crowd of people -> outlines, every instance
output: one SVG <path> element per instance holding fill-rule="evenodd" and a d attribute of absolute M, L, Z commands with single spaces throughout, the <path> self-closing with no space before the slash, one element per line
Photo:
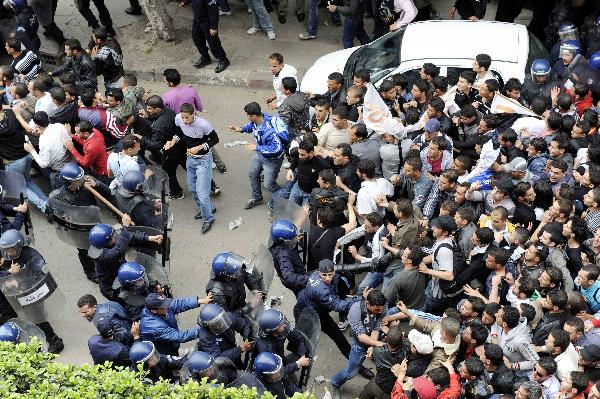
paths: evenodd
<path fill-rule="evenodd" d="M 162 378 L 177 382 L 206 379 L 227 386 L 249 386 L 284 399 L 305 388 L 315 354 L 310 327 L 317 327 L 333 341 L 348 365 L 330 376 L 330 396 L 341 399 L 344 384 L 358 374 L 368 380 L 357 395 L 361 398 L 406 398 L 600 399 L 600 64 L 600 17 L 597 10 L 584 19 L 563 22 L 545 36 L 551 59 L 533 59 L 524 82 L 514 78 L 501 81 L 492 72 L 494 61 L 488 54 L 473 54 L 473 68 L 461 72 L 453 88 L 435 64 L 424 63 L 418 77 L 396 74 L 382 81 L 376 89 L 389 114 L 378 131 L 366 116 L 365 94 L 373 88 L 368 69 L 353 71 L 352 86 L 344 86 L 349 77 L 337 72 L 328 75 L 326 93 L 300 93 L 297 72 L 278 52 L 267 57 L 275 89 L 263 105 L 251 101 L 242 109 L 249 123 L 228 129 L 254 138 L 245 148 L 254 152 L 248 171 L 250 197 L 242 206 L 246 209 L 264 205 L 263 187 L 272 194 L 266 204 L 271 222 L 267 259 L 251 263 L 232 251 L 216 254 L 205 297 L 172 297 L 164 266 L 168 244 L 168 202 L 185 198 L 176 174 L 179 165 L 186 169 L 188 189 L 198 209 L 202 235 L 211 231 L 216 215 L 210 196 L 222 192 L 212 179 L 213 168 L 224 174 L 227 168 L 215 150 L 220 138 L 210 122 L 198 115 L 204 106 L 194 87 L 182 85 L 179 71 L 169 68 L 162 73 L 169 90 L 161 96 L 147 94 L 134 76 L 123 72 L 123 53 L 109 26 L 95 28 L 86 47 L 75 39 L 64 40 L 66 63 L 52 70 L 42 70 L 33 39 L 19 30 L 4 43 L 13 63 L 0 67 L 3 109 L 0 113 L 2 177 L 21 176 L 28 201 L 63 229 L 59 237 L 75 247 L 86 277 L 97 284 L 105 302 L 88 293 L 76 302 L 81 315 L 99 330 L 87 343 L 94 363 L 135 368 L 142 363 L 149 384 Z M 28 244 L 28 203 L 11 203 L 4 198 L 1 205 L 0 339 L 16 342 L 24 335 L 16 316 L 30 315 L 46 338 L 49 352 L 59 353 L 65 345 L 44 316 L 44 297 L 29 304 L 13 301 L 4 284 L 28 273 L 48 274 L 42 255 Z M 77 220 L 78 209 L 92 209 L 100 198 L 120 213 L 120 230 L 99 221 L 85 230 Z M 269 294 L 273 272 L 296 297 L 291 323 Z M 180 330 L 177 314 L 199 308 L 198 327 Z M 551 14 L 590 6 L 590 2 L 561 1 Z M 517 111 L 508 113 L 495 106 L 500 97 Z M 18 15 L 22 2 L 11 0 L 4 2 Z M 196 349 L 187 353 L 180 344 L 197 340 Z M 166 184 L 158 189 L 148 182 L 158 177 Z M 283 186 L 279 177 L 281 168 L 287 169 Z"/>

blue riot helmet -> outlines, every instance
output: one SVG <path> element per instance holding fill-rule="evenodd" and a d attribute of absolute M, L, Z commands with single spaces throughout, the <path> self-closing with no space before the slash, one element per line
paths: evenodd
<path fill-rule="evenodd" d="M 561 44 L 569 40 L 580 40 L 579 35 L 577 27 L 573 23 L 569 22 L 564 22 L 559 25 L 558 32 Z"/>
<path fill-rule="evenodd" d="M 205 352 L 201 351 L 195 351 L 189 355 L 187 360 L 186 365 L 191 375 L 197 379 L 201 379 L 205 377 L 210 380 L 214 376 L 216 368 L 214 367 L 215 363 L 215 359 L 209 354 Z"/>
<path fill-rule="evenodd" d="M 203 306 L 198 317 L 197 324 L 210 330 L 213 334 L 217 335 L 221 334 L 231 327 L 232 321 L 226 311 L 219 305 L 214 303 L 210 303 Z"/>
<path fill-rule="evenodd" d="M 3 0 L 3 5 L 5 8 L 12 9 L 15 11 L 20 11 L 24 9 L 27 5 L 27 0 Z"/>
<path fill-rule="evenodd" d="M 0 326 L 0 341 L 6 342 L 17 343 L 19 342 L 21 331 L 19 327 L 15 324 L 9 321 L 4 324 Z"/>
<path fill-rule="evenodd" d="M 274 222 L 271 226 L 271 239 L 274 241 L 282 240 L 287 241 L 291 241 L 297 237 L 298 233 L 296 226 L 291 222 L 287 220 L 280 219 Z"/>
<path fill-rule="evenodd" d="M 560 44 L 560 48 L 559 57 L 563 59 L 563 62 L 567 65 L 571 63 L 573 59 L 576 55 L 581 54 L 581 50 L 582 50 L 580 42 L 576 40 L 568 40 Z"/>
<path fill-rule="evenodd" d="M 530 71 L 532 80 L 535 82 L 544 81 L 540 78 L 546 78 L 550 75 L 551 69 L 550 63 L 545 59 L 535 59 L 532 64 Z"/>
<path fill-rule="evenodd" d="M 589 65 L 594 69 L 598 71 L 600 71 L 600 51 L 593 53 L 590 57 L 589 61 Z"/>
<path fill-rule="evenodd" d="M 291 328 L 289 322 L 285 316 L 281 311 L 274 309 L 267 309 L 261 316 L 259 320 L 259 325 L 260 329 L 266 333 L 281 336 L 286 336 L 289 332 Z"/>
<path fill-rule="evenodd" d="M 89 240 L 91 245 L 98 248 L 104 248 L 108 246 L 114 233 L 114 229 L 110 225 L 101 223 L 95 225 L 90 231 L 89 236 Z"/>
<path fill-rule="evenodd" d="M 129 170 L 124 176 L 121 184 L 118 189 L 120 194 L 126 197 L 131 197 L 138 193 L 142 193 L 144 188 L 145 176 L 141 171 L 137 170 Z"/>
<path fill-rule="evenodd" d="M 14 260 L 19 258 L 21 252 L 23 247 L 28 246 L 29 242 L 23 235 L 19 230 L 11 229 L 4 232 L 0 237 L 0 252 L 2 256 L 5 260 Z"/>
<path fill-rule="evenodd" d="M 218 254 L 213 258 L 212 265 L 212 269 L 215 275 L 223 277 L 234 278 L 238 277 L 242 274 L 242 269 L 245 263 L 245 259 L 239 255 L 231 252 L 223 252 Z"/>
<path fill-rule="evenodd" d="M 274 382 L 279 381 L 283 376 L 283 363 L 282 359 L 279 355 L 269 352 L 260 352 L 255 359 L 253 369 L 257 372 L 261 373 L 267 381 Z"/>
<path fill-rule="evenodd" d="M 151 367 L 156 365 L 160 359 L 160 355 L 156 350 L 155 346 L 152 342 L 148 341 L 137 341 L 139 342 L 134 342 L 130 349 L 129 355 L 130 359 L 134 364 L 139 363 L 144 363 Z"/>
<path fill-rule="evenodd" d="M 83 169 L 78 165 L 71 162 L 64 165 L 61 169 L 58 176 L 62 179 L 63 183 L 67 186 L 75 182 L 83 181 L 85 174 Z"/>
<path fill-rule="evenodd" d="M 119 267 L 118 274 L 118 279 L 122 287 L 126 289 L 129 289 L 137 293 L 141 293 L 147 291 L 149 284 L 147 275 L 143 266 L 136 262 L 126 262 Z"/>

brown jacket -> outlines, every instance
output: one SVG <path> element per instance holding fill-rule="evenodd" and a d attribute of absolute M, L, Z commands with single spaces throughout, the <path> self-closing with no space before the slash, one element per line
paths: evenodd
<path fill-rule="evenodd" d="M 456 337 L 455 342 L 451 344 L 447 344 L 441 341 L 441 322 L 437 321 L 423 319 L 415 315 L 413 315 L 410 320 L 410 325 L 415 327 L 417 330 L 430 335 L 434 344 L 434 348 L 432 354 L 431 353 L 432 358 L 426 371 L 440 367 L 444 367 L 443 364 L 448 358 L 451 355 L 458 351 L 460 344 L 460 334 Z"/>

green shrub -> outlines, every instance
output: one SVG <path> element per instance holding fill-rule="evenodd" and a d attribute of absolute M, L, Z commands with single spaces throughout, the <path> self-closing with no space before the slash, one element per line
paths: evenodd
<path fill-rule="evenodd" d="M 0 398 L 5 399 L 11 398 L 54 399 L 62 398 L 85 399 L 109 399 L 132 398 L 136 399 L 157 398 L 188 399 L 196 398 L 219 399 L 259 399 L 270 399 L 274 397 L 269 393 L 259 396 L 254 389 L 240 388 L 225 388 L 192 381 L 184 385 L 174 384 L 164 380 L 152 385 L 145 384 L 140 374 L 126 369 L 115 370 L 108 365 L 96 366 L 87 365 L 77 366 L 69 365 L 54 361 L 55 355 L 40 352 L 38 342 L 16 345 L 0 341 Z M 295 394 L 293 399 L 315 399 L 311 394 Z"/>

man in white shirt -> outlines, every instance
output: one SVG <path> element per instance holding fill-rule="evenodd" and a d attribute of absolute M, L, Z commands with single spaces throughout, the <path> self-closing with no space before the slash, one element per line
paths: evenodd
<path fill-rule="evenodd" d="M 278 53 L 274 53 L 269 56 L 269 66 L 270 70 L 273 75 L 273 83 L 274 93 L 266 101 L 268 108 L 272 110 L 276 110 L 284 100 L 286 96 L 283 92 L 282 82 L 281 82 L 284 77 L 291 77 L 298 81 L 296 68 L 290 65 L 285 63 L 282 55 Z"/>
<path fill-rule="evenodd" d="M 375 165 L 373 161 L 366 159 L 362 159 L 357 166 L 357 174 L 362 181 L 360 190 L 358 192 L 356 205 L 357 213 L 362 221 L 370 213 L 377 212 L 384 217 L 385 211 L 385 207 L 377 207 L 376 198 L 380 195 L 388 197 L 393 196 L 394 190 L 393 185 L 387 180 L 383 178 L 375 178 Z"/>
<path fill-rule="evenodd" d="M 137 159 L 137 155 L 140 149 L 140 142 L 138 138 L 131 134 L 127 134 L 121 141 L 123 147 L 122 151 L 118 153 L 114 152 L 109 155 L 107 163 L 109 178 L 113 178 L 113 179 L 110 185 L 111 192 L 114 194 L 117 188 L 121 185 L 123 177 L 126 173 L 132 170 L 140 170 L 140 166 Z"/>
<path fill-rule="evenodd" d="M 560 389 L 560 382 L 555 375 L 557 368 L 556 360 L 549 356 L 544 356 L 539 359 L 530 375 L 530 379 L 541 384 L 543 388 L 543 399 L 553 399 Z"/>
<path fill-rule="evenodd" d="M 475 58 L 473 65 L 473 70 L 476 74 L 476 79 L 473 85 L 473 87 L 479 90 L 480 85 L 484 83 L 487 79 L 496 79 L 494 75 L 489 71 L 491 64 L 492 60 L 490 56 L 486 54 L 478 54 Z"/>
<path fill-rule="evenodd" d="M 49 115 L 59 107 L 54 102 L 49 92 L 46 92 L 46 85 L 42 79 L 36 79 L 28 83 L 28 87 L 31 93 L 37 100 L 35 106 L 35 112 L 42 111 L 46 112 Z"/>

